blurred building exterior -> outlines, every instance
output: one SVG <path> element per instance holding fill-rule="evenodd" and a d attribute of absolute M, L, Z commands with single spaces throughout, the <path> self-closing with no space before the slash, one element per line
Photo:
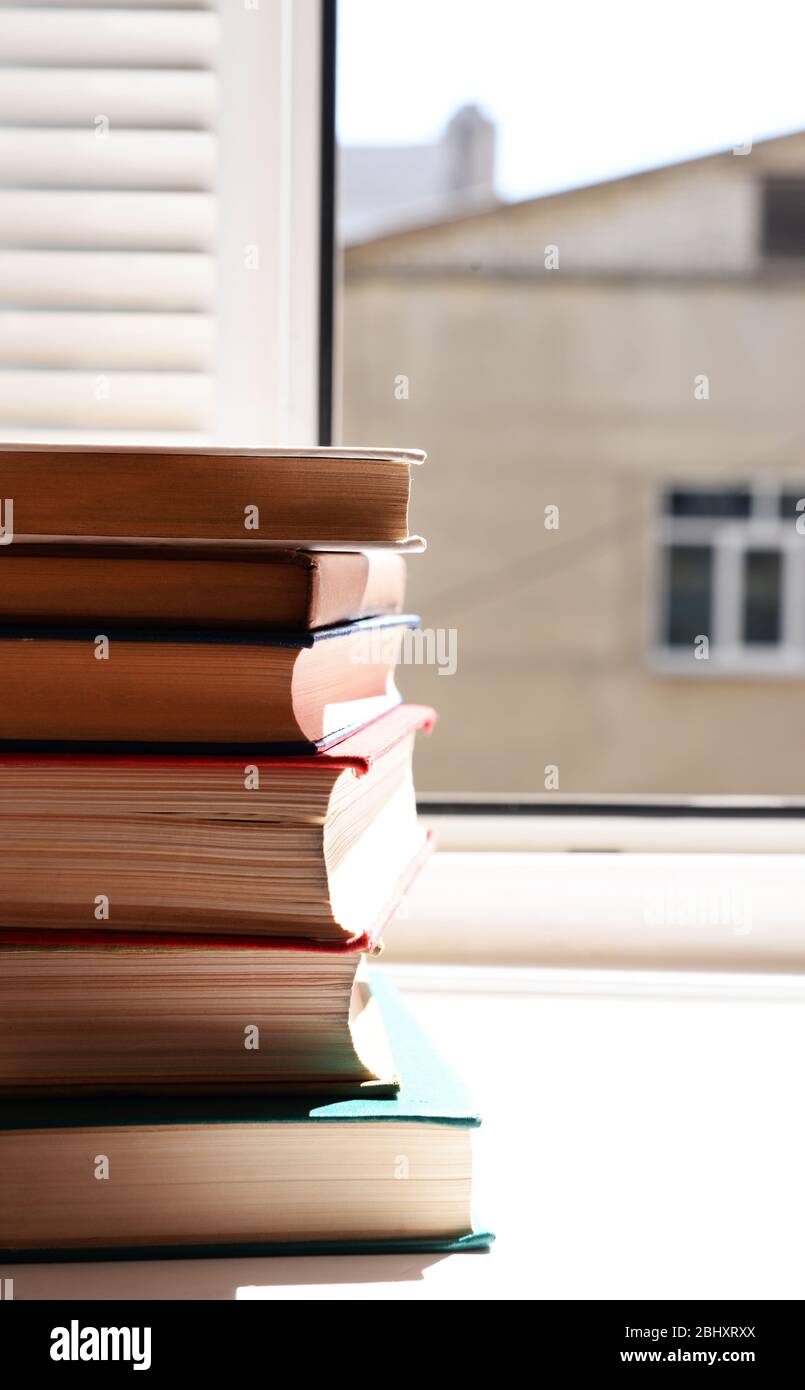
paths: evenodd
<path fill-rule="evenodd" d="M 404 146 L 345 146 L 341 152 L 338 183 L 340 236 L 344 244 L 418 225 L 429 225 L 448 216 L 494 207 L 495 126 L 474 104 L 459 108 L 447 125 L 441 138 L 433 143 Z"/>
<path fill-rule="evenodd" d="M 441 679 L 435 666 L 412 666 L 399 674 L 406 697 L 435 703 L 444 717 L 419 757 L 418 785 L 425 789 L 542 792 L 556 767 L 560 792 L 805 793 L 805 741 L 797 737 L 805 701 L 805 533 L 799 502 L 805 495 L 805 135 L 791 135 L 743 149 L 548 197 L 443 218 L 349 245 L 344 258 L 342 439 L 355 444 L 395 443 L 427 447 L 430 462 L 415 479 L 413 521 L 429 538 L 429 552 L 410 561 L 409 601 L 428 627 L 458 630 L 458 674 Z"/>

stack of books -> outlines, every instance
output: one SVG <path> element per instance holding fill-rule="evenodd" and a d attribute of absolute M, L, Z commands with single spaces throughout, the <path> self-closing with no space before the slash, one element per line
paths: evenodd
<path fill-rule="evenodd" d="M 405 551 L 423 547 L 407 530 L 414 451 L 107 450 L 5 446 L 0 447 L 0 1249 L 5 1259 L 241 1251 L 460 1249 L 486 1246 L 492 1237 L 472 1224 L 470 1136 L 478 1119 L 464 1094 L 379 972 L 366 964 L 430 849 L 416 814 L 411 762 L 416 736 L 434 723 L 432 710 L 400 703 L 394 672 L 405 634 L 418 620 L 404 611 Z"/>

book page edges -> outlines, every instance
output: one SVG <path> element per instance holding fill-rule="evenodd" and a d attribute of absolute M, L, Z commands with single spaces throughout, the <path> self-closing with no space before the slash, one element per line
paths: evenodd
<path fill-rule="evenodd" d="M 426 461 L 427 455 L 422 449 L 406 448 L 361 447 L 351 448 L 346 446 L 330 447 L 315 446 L 301 447 L 235 447 L 192 445 L 163 446 L 116 444 L 96 444 L 88 445 L 68 443 L 22 442 L 3 440 L 0 444 L 0 453 L 30 454 L 43 453 L 86 455 L 127 455 L 166 457 L 170 456 L 318 460 L 322 459 L 389 462 L 404 465 L 421 465 Z"/>
<path fill-rule="evenodd" d="M 267 551 L 359 553 L 363 551 L 388 550 L 398 554 L 423 553 L 427 548 L 427 541 L 422 536 L 412 535 L 397 541 L 372 541 L 350 542 L 327 540 L 282 539 L 272 540 L 262 538 L 252 541 L 233 538 L 222 538 L 211 541 L 209 537 L 201 539 L 174 537 L 142 538 L 54 534 L 31 534 L 16 532 L 10 546 L 21 544 L 41 546 L 50 545 L 68 548 L 84 549 L 97 546 L 129 547 L 134 551 L 141 547 L 167 546 L 187 551 L 189 558 L 197 548 L 209 549 L 211 545 L 229 550 L 235 548 L 243 550 L 251 546 Z"/>

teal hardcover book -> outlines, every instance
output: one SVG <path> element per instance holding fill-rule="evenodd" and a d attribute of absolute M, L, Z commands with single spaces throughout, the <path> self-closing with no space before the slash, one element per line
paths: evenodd
<path fill-rule="evenodd" d="M 198 1255 L 422 1251 L 441 1252 L 486 1248 L 494 1237 L 473 1225 L 471 1214 L 471 1133 L 480 1120 L 462 1087 L 409 1014 L 391 983 L 375 970 L 371 989 L 380 1005 L 402 1086 L 396 1097 L 316 1103 L 316 1098 L 194 1097 L 2 1101 L 0 1109 L 0 1256 L 8 1261 L 175 1257 Z"/>

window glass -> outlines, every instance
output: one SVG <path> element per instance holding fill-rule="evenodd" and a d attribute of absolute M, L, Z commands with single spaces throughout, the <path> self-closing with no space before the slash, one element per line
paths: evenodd
<path fill-rule="evenodd" d="M 763 210 L 764 214 L 763 229 L 763 248 L 766 255 L 805 257 L 805 178 L 769 180 L 764 189 Z"/>
<path fill-rule="evenodd" d="M 713 552 L 710 546 L 680 546 L 672 546 L 668 552 L 669 582 L 668 632 L 667 637 L 669 645 L 691 647 L 698 636 L 711 634 L 711 620 Z"/>
<path fill-rule="evenodd" d="M 746 517 L 751 513 L 751 493 L 746 489 L 730 489 L 712 490 L 700 489 L 690 490 L 674 489 L 668 495 L 668 503 L 671 514 L 677 516 L 720 517 Z"/>
<path fill-rule="evenodd" d="M 780 641 L 781 629 L 781 557 L 780 552 L 766 549 L 753 549 L 746 552 L 744 578 L 744 611 L 743 636 L 746 643 L 776 643 Z"/>
<path fill-rule="evenodd" d="M 792 492 L 786 492 L 781 495 L 779 507 L 780 516 L 794 520 L 805 512 L 805 487 L 801 487 Z"/>
<path fill-rule="evenodd" d="M 805 700 L 805 544 L 794 503 L 804 496 L 801 423 L 805 322 L 805 86 L 801 78 L 805 8 L 768 0 L 762 25 L 740 23 L 729 0 L 680 0 L 662 19 L 641 0 L 553 5 L 534 0 L 339 0 L 339 222 L 342 267 L 339 440 L 355 444 L 413 444 L 428 449 L 429 463 L 415 476 L 412 521 L 428 538 L 427 554 L 410 559 L 408 604 L 440 638 L 429 649 L 452 657 L 404 665 L 398 679 L 405 697 L 437 706 L 441 722 L 418 756 L 418 785 L 424 793 L 803 793 L 805 747 L 791 746 L 790 725 Z"/>

